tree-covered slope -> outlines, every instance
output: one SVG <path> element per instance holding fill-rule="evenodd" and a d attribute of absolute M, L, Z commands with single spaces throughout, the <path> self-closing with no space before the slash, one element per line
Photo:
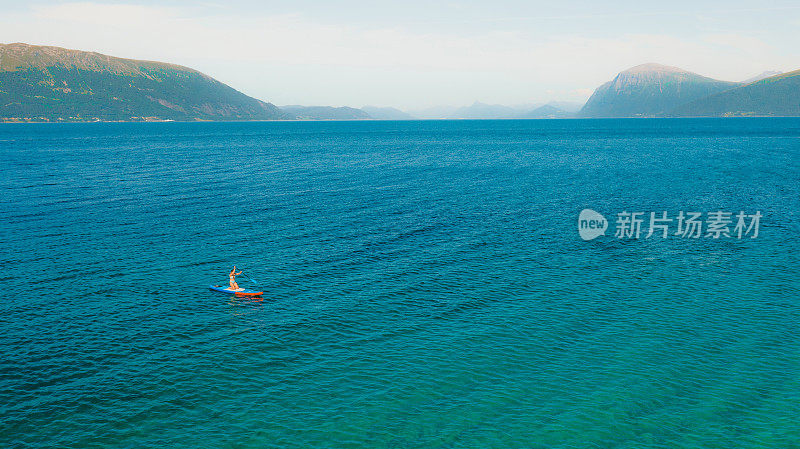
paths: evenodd
<path fill-rule="evenodd" d="M 116 58 L 96 53 L 52 47 L 17 44 L 0 45 L 0 120 L 45 121 L 104 120 L 265 120 L 293 118 L 273 105 L 250 97 L 193 69 L 172 64 Z"/>
<path fill-rule="evenodd" d="M 800 116 L 800 70 L 759 80 L 743 86 L 732 89 L 690 102 L 675 109 L 671 115 L 678 116 Z"/>
<path fill-rule="evenodd" d="M 737 86 L 737 83 L 716 80 L 677 68 L 655 64 L 644 64 L 619 73 L 613 80 L 597 88 L 578 115 L 584 117 L 655 117 L 667 115 L 678 106 Z"/>

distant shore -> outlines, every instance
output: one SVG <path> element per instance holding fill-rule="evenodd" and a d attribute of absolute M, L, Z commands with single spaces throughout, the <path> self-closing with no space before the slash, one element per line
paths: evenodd
<path fill-rule="evenodd" d="M 559 121 L 582 120 L 646 120 L 650 119 L 665 120 L 710 119 L 772 118 L 800 118 L 800 116 L 788 115 L 784 116 L 772 115 L 728 115 L 726 116 L 664 117 L 578 117 L 556 118 L 424 118 L 402 119 L 286 119 L 264 120 L 177 120 L 167 119 L 139 120 L 14 120 L 0 119 L 0 124 L 74 124 L 81 123 L 85 124 L 94 123 L 219 123 L 239 123 L 302 122 L 364 122 L 423 121 Z"/>

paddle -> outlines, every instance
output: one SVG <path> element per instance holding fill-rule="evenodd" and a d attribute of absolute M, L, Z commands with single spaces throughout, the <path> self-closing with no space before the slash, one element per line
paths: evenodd
<path fill-rule="evenodd" d="M 242 271 L 240 272 L 245 276 L 251 281 L 255 284 L 258 285 L 258 282 L 250 276 Z"/>

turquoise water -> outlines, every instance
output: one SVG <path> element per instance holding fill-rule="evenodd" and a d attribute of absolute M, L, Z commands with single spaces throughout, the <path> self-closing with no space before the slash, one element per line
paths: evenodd
<path fill-rule="evenodd" d="M 668 448 L 797 447 L 800 437 L 800 315 L 799 292 L 800 119 L 649 120 L 79 124 L 0 126 L 2 275 L 4 287 L 0 310 L 0 447 L 597 448 Z M 757 239 L 617 239 L 610 234 L 585 243 L 577 234 L 577 215 L 588 207 L 612 219 L 620 211 L 759 211 L 764 215 Z M 224 282 L 233 263 L 246 270 L 266 293 L 263 300 L 241 299 L 209 291 L 208 284 Z"/>

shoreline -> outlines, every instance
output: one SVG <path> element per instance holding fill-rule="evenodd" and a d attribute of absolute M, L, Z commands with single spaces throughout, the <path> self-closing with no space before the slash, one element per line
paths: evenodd
<path fill-rule="evenodd" d="M 403 119 L 298 119 L 290 120 L 286 119 L 266 120 L 145 120 L 108 120 L 74 121 L 22 121 L 0 120 L 0 125 L 7 124 L 84 124 L 101 123 L 105 124 L 112 123 L 180 123 L 184 124 L 191 123 L 261 123 L 290 122 L 294 123 L 305 122 L 395 122 L 460 121 L 554 121 L 587 120 L 675 120 L 698 119 L 759 119 L 774 118 L 778 119 L 795 118 L 800 118 L 800 115 L 778 116 L 769 115 L 765 116 L 743 115 L 739 116 L 701 116 L 679 117 L 575 117 L 553 118 L 463 118 Z"/>

